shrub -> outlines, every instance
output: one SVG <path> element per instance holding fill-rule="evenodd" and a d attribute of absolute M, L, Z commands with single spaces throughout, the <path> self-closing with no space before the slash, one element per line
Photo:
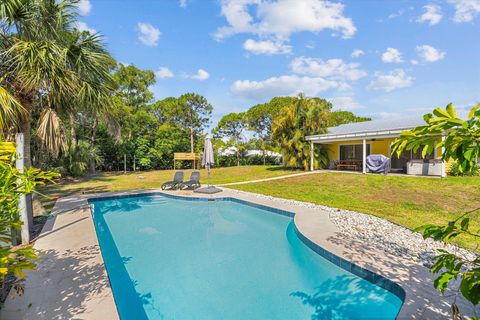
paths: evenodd
<path fill-rule="evenodd" d="M 8 143 L 0 141 L 0 244 L 0 291 L 11 285 L 18 294 L 23 293 L 23 284 L 26 277 L 25 270 L 33 270 L 35 267 L 35 261 L 37 258 L 37 253 L 32 246 L 25 244 L 21 246 L 13 246 L 17 234 L 21 228 L 22 222 L 19 217 L 19 208 L 18 210 L 19 199 L 22 194 L 28 194 L 34 191 L 35 186 L 44 183 L 44 181 L 50 181 L 59 175 L 52 173 L 47 173 L 35 168 L 26 168 L 21 172 L 15 168 L 15 147 L 12 143 Z"/>
<path fill-rule="evenodd" d="M 479 176 L 480 174 L 480 164 L 475 165 L 470 172 L 465 172 L 460 170 L 460 166 L 457 161 L 456 163 L 454 163 L 450 169 L 449 174 L 453 176 Z"/>

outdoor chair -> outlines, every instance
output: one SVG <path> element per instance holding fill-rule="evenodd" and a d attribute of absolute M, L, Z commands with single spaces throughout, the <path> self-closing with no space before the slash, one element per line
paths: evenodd
<path fill-rule="evenodd" d="M 183 181 L 184 176 L 184 172 L 182 171 L 176 171 L 174 175 L 173 181 L 169 181 L 162 184 L 161 189 L 164 190 L 168 189 L 172 190 L 176 190 L 180 185 Z"/>
<path fill-rule="evenodd" d="M 180 184 L 180 189 L 196 189 L 200 187 L 201 187 L 200 178 L 200 172 L 198 171 L 193 171 L 191 174 L 190 179 Z"/>

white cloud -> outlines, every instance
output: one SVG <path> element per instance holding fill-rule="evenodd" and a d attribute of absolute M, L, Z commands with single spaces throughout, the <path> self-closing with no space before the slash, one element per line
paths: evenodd
<path fill-rule="evenodd" d="M 354 81 L 366 76 L 367 74 L 364 70 L 360 69 L 358 63 L 346 63 L 341 59 L 331 59 L 324 61 L 322 59 L 305 57 L 302 56 L 294 59 L 290 65 L 292 71 L 297 74 L 307 76 L 328 78 L 332 80 L 347 81 Z"/>
<path fill-rule="evenodd" d="M 278 77 L 272 77 L 261 81 L 239 80 L 235 81 L 231 89 L 233 93 L 244 97 L 256 99 L 268 99 L 277 96 L 291 95 L 292 96 L 302 92 L 309 96 L 314 96 L 323 91 L 338 87 L 338 82 L 328 80 L 318 77 L 302 77 L 295 75 L 285 75 Z"/>
<path fill-rule="evenodd" d="M 439 23 L 443 17 L 441 13 L 441 8 L 437 5 L 430 4 L 424 6 L 425 11 L 417 20 L 417 22 L 422 23 L 427 23 L 431 26 L 432 26 Z"/>
<path fill-rule="evenodd" d="M 410 61 L 412 65 L 417 65 L 419 63 L 418 60 L 413 59 Z"/>
<path fill-rule="evenodd" d="M 378 19 L 377 21 L 381 23 L 385 22 L 389 20 L 395 19 L 404 15 L 407 11 L 407 9 L 403 8 L 402 8 L 397 11 L 393 13 L 392 13 L 385 18 Z M 412 7 L 408 7 L 408 10 L 412 10 L 414 8 Z"/>
<path fill-rule="evenodd" d="M 399 63 L 403 62 L 402 57 L 402 55 L 398 49 L 392 48 L 387 48 L 387 49 L 382 55 L 382 61 L 385 63 Z"/>
<path fill-rule="evenodd" d="M 455 9 L 455 13 L 453 21 L 459 23 L 472 21 L 474 18 L 480 14 L 480 0 L 449 0 L 448 2 L 454 5 Z"/>
<path fill-rule="evenodd" d="M 416 50 L 424 62 L 432 63 L 443 59 L 444 58 L 446 54 L 445 52 L 441 52 L 434 48 L 434 47 L 427 45 L 416 46 Z"/>
<path fill-rule="evenodd" d="M 362 108 L 364 108 L 364 106 L 355 100 L 353 97 L 349 96 L 339 96 L 337 97 L 333 97 L 328 99 L 333 105 L 334 109 L 337 110 L 354 110 Z"/>
<path fill-rule="evenodd" d="M 158 42 L 158 40 L 161 34 L 160 30 L 156 28 L 150 24 L 139 22 L 137 25 L 140 33 L 138 37 L 139 40 L 144 44 L 148 46 L 157 46 Z"/>
<path fill-rule="evenodd" d="M 74 27 L 81 32 L 86 31 L 87 31 L 91 34 L 94 34 L 98 32 L 94 29 L 89 27 L 85 22 L 77 21 L 74 23 Z"/>
<path fill-rule="evenodd" d="M 209 73 L 206 71 L 202 69 L 198 69 L 197 72 L 198 73 L 189 77 L 192 79 L 198 80 L 202 81 L 205 80 L 209 78 Z"/>
<path fill-rule="evenodd" d="M 387 73 L 383 73 L 379 72 L 375 73 L 375 77 L 370 83 L 366 89 L 373 90 L 381 90 L 386 92 L 390 92 L 397 89 L 409 87 L 412 85 L 414 78 L 407 75 L 403 69 L 397 69 Z"/>
<path fill-rule="evenodd" d="M 179 6 L 182 8 L 186 8 L 187 6 L 187 0 L 179 0 Z"/>
<path fill-rule="evenodd" d="M 301 32 L 312 32 L 316 33 L 328 29 L 340 32 L 344 38 L 350 38 L 355 34 L 356 28 L 351 18 L 348 18 L 343 15 L 344 5 L 340 3 L 334 3 L 329 1 L 317 0 L 279 0 L 275 1 L 259 0 L 221 0 L 221 13 L 226 19 L 229 25 L 218 28 L 214 35 L 215 39 L 220 40 L 233 35 L 243 33 L 249 33 L 264 37 L 275 37 L 276 39 L 287 40 L 292 33 Z M 256 7 L 256 11 L 253 15 L 252 7 Z"/>
<path fill-rule="evenodd" d="M 85 16 L 88 15 L 91 10 L 92 6 L 89 0 L 79 0 L 79 1 L 77 4 L 78 12 L 81 16 Z"/>
<path fill-rule="evenodd" d="M 271 98 L 277 95 L 295 95 L 301 92 L 311 96 L 317 95 L 320 92 L 330 89 L 334 89 L 343 90 L 349 88 L 349 83 L 364 77 L 368 74 L 361 69 L 359 63 L 347 63 L 340 59 L 335 59 L 323 60 L 318 58 L 302 57 L 294 58 L 290 64 L 292 74 L 273 77 L 263 80 L 258 81 L 246 80 L 239 80 L 235 81 L 231 89 L 233 93 L 241 96 L 260 100 Z"/>
<path fill-rule="evenodd" d="M 351 53 L 351 57 L 356 58 L 361 56 L 364 55 L 364 51 L 360 49 L 356 49 Z"/>
<path fill-rule="evenodd" d="M 170 78 L 174 76 L 173 72 L 169 69 L 166 67 L 160 67 L 155 73 L 156 77 L 162 79 L 166 78 Z"/>
<path fill-rule="evenodd" d="M 290 54 L 292 47 L 283 43 L 284 42 L 278 41 L 274 42 L 269 40 L 261 41 L 256 41 L 252 39 L 248 39 L 244 42 L 243 47 L 244 49 L 256 55 L 265 54 L 265 55 L 286 54 Z"/>

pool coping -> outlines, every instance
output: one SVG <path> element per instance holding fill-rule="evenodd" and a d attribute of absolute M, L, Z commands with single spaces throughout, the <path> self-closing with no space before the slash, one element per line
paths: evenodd
<path fill-rule="evenodd" d="M 135 190 L 92 194 L 72 195 L 58 199 L 52 212 L 52 219 L 48 220 L 36 245 L 43 240 L 48 239 L 51 233 L 66 226 L 61 223 L 65 216 L 80 215 L 90 221 L 83 227 L 90 241 L 99 245 L 88 200 L 141 196 L 158 194 L 173 198 L 196 201 L 227 200 L 247 204 L 292 217 L 294 221 L 296 231 L 303 242 L 313 250 L 342 268 L 378 285 L 389 287 L 391 292 L 405 299 L 396 319 L 428 319 L 443 318 L 449 314 L 449 302 L 433 288 L 433 279 L 427 268 L 402 258 L 368 248 L 368 244 L 343 244 L 338 228 L 329 219 L 328 213 L 317 208 L 296 206 L 286 200 L 226 188 L 222 188 L 224 193 L 212 195 L 165 191 L 158 189 Z M 49 306 L 48 301 L 39 301 L 35 299 L 36 287 L 38 292 L 38 284 L 45 281 L 36 272 L 28 275 L 25 295 L 14 300 L 8 299 L 4 309 L 0 313 L 1 319 L 50 319 L 42 313 Z M 109 282 L 103 289 L 101 299 L 91 298 L 102 305 L 103 309 L 111 309 L 108 316 L 102 315 L 102 319 L 119 319 Z M 98 319 L 98 304 L 93 304 L 94 308 L 80 308 L 76 317 L 84 319 Z M 103 277 L 108 279 L 100 250 L 95 254 L 100 256 Z M 50 247 L 55 247 L 56 243 L 47 241 Z M 45 247 L 47 243 L 41 243 L 40 247 Z M 32 300 L 36 303 L 32 308 Z"/>

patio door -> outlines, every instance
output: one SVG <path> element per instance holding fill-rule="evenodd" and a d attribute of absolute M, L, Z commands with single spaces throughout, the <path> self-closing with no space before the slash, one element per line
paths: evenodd
<path fill-rule="evenodd" d="M 353 160 L 362 161 L 363 157 L 363 145 L 361 144 L 352 144 L 350 145 L 340 145 L 340 155 L 339 153 L 340 159 L 338 160 Z M 370 144 L 366 144 L 366 156 L 370 155 Z"/>

